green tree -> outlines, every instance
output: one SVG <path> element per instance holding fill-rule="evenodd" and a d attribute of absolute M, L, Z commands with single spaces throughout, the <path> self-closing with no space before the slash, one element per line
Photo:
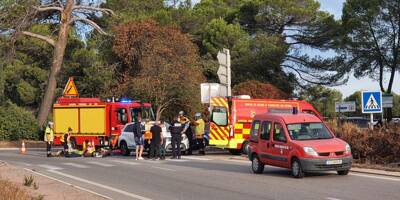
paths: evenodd
<path fill-rule="evenodd" d="M 393 85 L 396 72 L 400 70 L 400 40 L 400 17 L 398 14 L 400 11 L 399 0 L 368 1 L 356 0 L 347 0 L 343 9 L 342 23 L 343 35 L 340 56 L 345 58 L 346 64 L 342 66 L 343 71 L 354 72 L 354 77 L 363 77 L 368 76 L 378 81 L 381 91 L 388 94 L 392 93 Z M 386 109 L 389 122 L 391 119 L 392 113 L 392 109 Z M 383 85 L 387 73 L 389 76 L 388 85 Z"/>
<path fill-rule="evenodd" d="M 322 116 L 327 117 L 332 117 L 336 116 L 335 109 L 335 102 L 341 102 L 342 100 L 342 94 L 337 90 L 321 86 L 314 86 L 312 87 L 311 87 L 301 91 L 300 94 L 301 99 L 303 99 L 309 102 L 320 112 Z"/>
<path fill-rule="evenodd" d="M 13 2 L 0 7 L 2 15 L 0 15 L 0 21 L 8 27 L 1 26 L 3 30 L 6 28 L 8 32 L 14 32 L 15 36 L 23 35 L 38 39 L 43 41 L 54 47 L 50 71 L 47 82 L 45 93 L 40 105 L 38 116 L 38 122 L 40 127 L 42 127 L 48 116 L 56 93 L 58 76 L 61 70 L 68 41 L 68 38 L 72 25 L 79 23 L 83 23 L 93 28 L 102 34 L 107 34 L 89 17 L 96 17 L 94 13 L 113 14 L 112 10 L 94 6 L 91 3 L 87 4 L 83 1 L 68 0 L 64 1 L 52 1 L 42 2 L 30 0 L 24 0 L 20 2 L 13 1 Z M 51 35 L 43 35 L 32 31 L 31 26 L 33 24 L 46 24 L 44 23 L 56 25 L 55 24 L 59 25 L 55 32 L 58 36 Z"/>
<path fill-rule="evenodd" d="M 334 48 L 336 44 L 334 39 L 340 36 L 340 32 L 338 31 L 339 25 L 329 13 L 319 10 L 320 4 L 314 0 L 306 0 L 302 1 L 294 0 L 257 0 L 253 1 L 247 1 L 242 4 L 239 9 L 234 20 L 239 22 L 244 30 L 248 31 L 253 37 L 260 34 L 276 38 L 272 44 L 282 48 L 283 55 L 277 57 L 280 58 L 279 66 L 287 71 L 295 73 L 300 80 L 304 80 L 307 83 L 315 83 L 327 85 L 332 85 L 348 79 L 343 76 L 344 72 L 338 70 L 337 65 L 343 61 L 339 58 L 323 58 L 318 56 L 314 57 L 302 53 L 301 49 L 308 48 L 324 51 Z"/>

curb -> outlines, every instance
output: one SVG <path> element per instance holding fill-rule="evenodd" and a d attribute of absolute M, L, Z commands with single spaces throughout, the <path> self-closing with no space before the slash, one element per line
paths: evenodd
<path fill-rule="evenodd" d="M 350 171 L 353 172 L 366 174 L 377 175 L 400 178 L 400 173 L 398 172 L 393 172 L 381 170 L 377 170 L 364 168 L 351 168 Z"/>
<path fill-rule="evenodd" d="M 361 173 L 365 174 L 378 175 L 389 177 L 393 177 L 400 178 L 400 172 L 396 172 L 381 170 L 365 168 L 354 167 L 353 169 L 353 166 L 350 170 L 350 172 Z M 242 159 L 245 157 L 240 157 L 234 158 L 236 157 L 231 157 L 227 160 L 247 161 L 246 160 L 248 159 Z"/>

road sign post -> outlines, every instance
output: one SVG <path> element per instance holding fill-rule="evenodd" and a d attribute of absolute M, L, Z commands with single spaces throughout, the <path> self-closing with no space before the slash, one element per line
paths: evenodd
<path fill-rule="evenodd" d="M 361 96 L 362 98 L 362 113 L 365 113 L 370 114 L 370 128 L 373 129 L 373 114 L 376 113 L 382 113 L 382 93 L 380 92 L 363 91 Z"/>
<path fill-rule="evenodd" d="M 226 87 L 227 94 L 226 92 L 225 96 L 231 96 L 231 64 L 230 51 L 227 49 L 223 49 L 223 52 L 219 51 L 217 57 L 219 64 L 219 68 L 217 72 L 218 78 L 219 76 L 220 83 Z"/>

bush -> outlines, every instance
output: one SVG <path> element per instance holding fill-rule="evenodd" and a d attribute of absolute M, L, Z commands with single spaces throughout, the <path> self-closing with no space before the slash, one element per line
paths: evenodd
<path fill-rule="evenodd" d="M 352 148 L 354 158 L 359 160 L 362 163 L 383 164 L 387 164 L 400 161 L 400 126 L 392 124 L 379 128 L 375 128 L 374 130 L 364 129 L 359 129 L 356 125 L 349 123 L 345 123 L 338 126 L 334 121 L 329 123 L 331 128 L 336 134 L 336 136 L 344 140 L 350 144 Z"/>
<path fill-rule="evenodd" d="M 3 106 L 0 106 L 0 140 L 13 140 L 26 139 L 35 140 L 39 139 L 37 124 L 37 121 L 32 113 L 22 108 L 17 106 L 14 104 L 9 103 Z"/>

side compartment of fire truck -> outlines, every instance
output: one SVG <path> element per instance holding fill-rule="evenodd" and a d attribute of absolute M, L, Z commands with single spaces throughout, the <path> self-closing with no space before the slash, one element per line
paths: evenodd
<path fill-rule="evenodd" d="M 59 138 L 67 132 L 69 127 L 72 129 L 72 133 L 71 137 L 72 143 L 78 145 L 82 145 L 85 140 L 94 141 L 96 145 L 102 145 L 108 140 L 107 135 L 107 127 L 106 118 L 107 109 L 106 104 L 98 104 L 94 105 L 86 104 L 77 104 L 73 105 L 54 105 L 53 114 L 54 125 L 55 123 L 54 129 L 55 135 L 59 137 L 55 140 L 59 142 Z"/>

